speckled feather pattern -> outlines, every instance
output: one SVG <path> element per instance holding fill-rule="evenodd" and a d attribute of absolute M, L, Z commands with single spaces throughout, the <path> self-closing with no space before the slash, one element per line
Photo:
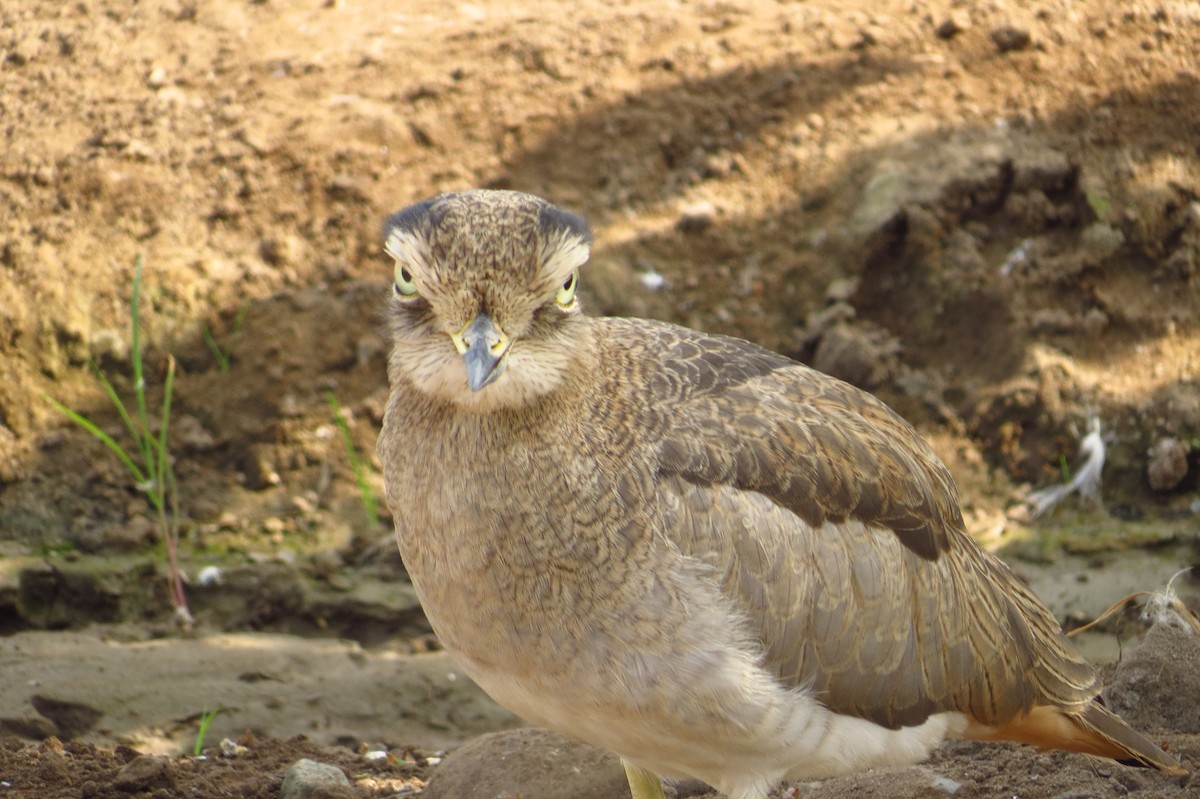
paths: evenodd
<path fill-rule="evenodd" d="M 1128 749 L 1132 758 L 1162 765 L 1166 756 L 1095 703 L 1100 687 L 1094 671 L 1063 637 L 1054 618 L 1003 563 L 974 544 L 964 531 L 953 479 L 914 429 L 872 396 L 752 344 L 649 321 L 592 318 L 554 303 L 555 291 L 586 258 L 589 237 L 583 221 L 526 194 L 475 192 L 438 198 L 390 219 L 387 250 L 411 271 L 421 296 L 392 303 L 391 393 L 379 447 L 401 552 L 435 632 L 485 690 L 527 718 L 611 750 L 654 773 L 698 777 L 738 798 L 757 796 L 782 775 L 821 775 L 920 758 L 946 734 L 971 728 L 981 736 L 1043 707 Z M 492 386 L 471 393 L 450 337 L 480 311 L 488 313 L 513 339 L 506 370 Z M 879 743 L 855 750 L 853 737 Z"/>

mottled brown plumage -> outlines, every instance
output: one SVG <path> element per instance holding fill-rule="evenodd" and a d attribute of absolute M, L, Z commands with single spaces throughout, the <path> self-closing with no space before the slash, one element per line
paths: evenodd
<path fill-rule="evenodd" d="M 637 796 L 655 795 L 647 773 L 701 778 L 737 799 L 758 797 L 784 776 L 820 776 L 921 758 L 946 735 L 1015 739 L 1176 771 L 1176 762 L 1099 705 L 1096 671 L 1069 645 L 1052 616 L 1000 561 L 977 547 L 964 531 L 953 479 L 914 429 L 872 396 L 754 345 L 655 322 L 585 317 L 574 297 L 575 273 L 586 259 L 590 234 L 582 220 L 527 194 L 479 191 L 444 196 L 400 212 L 387 225 L 387 250 L 396 260 L 396 292 L 390 312 L 394 347 L 388 367 L 392 388 L 379 447 L 403 557 L 436 633 L 485 691 L 527 718 L 621 754 Z"/>

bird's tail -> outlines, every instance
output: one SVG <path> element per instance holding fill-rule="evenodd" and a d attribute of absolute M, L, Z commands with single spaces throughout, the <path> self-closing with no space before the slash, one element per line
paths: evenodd
<path fill-rule="evenodd" d="M 1109 758 L 1128 765 L 1158 769 L 1169 774 L 1180 775 L 1188 773 L 1176 760 L 1145 736 L 1133 729 L 1098 702 L 1093 701 L 1082 712 L 1076 713 L 1052 706 L 1038 706 L 1019 719 L 1000 726 L 971 723 L 965 733 L 966 737 L 988 740 L 1009 740 L 1033 745 L 1043 749 L 1061 749 Z"/>

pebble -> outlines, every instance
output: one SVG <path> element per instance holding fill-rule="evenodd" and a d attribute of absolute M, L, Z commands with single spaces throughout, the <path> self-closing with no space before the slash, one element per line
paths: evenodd
<path fill-rule="evenodd" d="M 261 444 L 252 444 L 248 449 L 241 465 L 246 478 L 246 486 L 253 490 L 259 490 L 280 484 L 281 479 L 277 472 L 273 461 L 271 448 Z"/>
<path fill-rule="evenodd" d="M 89 347 L 93 359 L 98 362 L 108 358 L 121 362 L 125 362 L 129 354 L 129 348 L 121 332 L 109 329 L 103 329 L 95 332 L 91 337 Z"/>
<path fill-rule="evenodd" d="M 952 38 L 970 27 L 970 21 L 966 12 L 961 10 L 952 12 L 935 27 L 935 33 L 939 38 L 946 39 Z"/>
<path fill-rule="evenodd" d="M 212 564 L 201 569 L 197 576 L 197 584 L 201 586 L 220 586 L 224 581 L 220 568 Z"/>
<path fill-rule="evenodd" d="M 276 267 L 293 266 L 303 261 L 304 244 L 297 236 L 286 234 L 280 237 L 265 237 L 260 241 L 259 246 L 260 255 L 269 264 Z"/>
<path fill-rule="evenodd" d="M 991 39 L 1001 53 L 1023 50 L 1029 47 L 1032 41 L 1032 37 L 1029 29 L 1009 25 L 1005 25 L 993 29 L 989 35 Z"/>
<path fill-rule="evenodd" d="M 280 799 L 309 799 L 321 788 L 351 788 L 351 783 L 343 771 L 335 766 L 305 758 L 298 761 L 289 768 L 283 779 L 280 791 Z"/>
<path fill-rule="evenodd" d="M 704 201 L 689 205 L 683 208 L 679 218 L 676 223 L 676 229 L 686 234 L 692 234 L 702 232 L 712 225 L 716 212 L 715 206 L 710 202 Z"/>
<path fill-rule="evenodd" d="M 124 792 L 131 793 L 162 789 L 170 790 L 175 787 L 175 779 L 173 767 L 168 758 L 150 755 L 140 755 L 124 766 L 114 778 L 113 787 Z"/>
<path fill-rule="evenodd" d="M 1164 492 L 1173 490 L 1181 484 L 1188 472 L 1188 464 L 1187 460 L 1189 449 L 1187 445 L 1174 437 L 1165 437 L 1160 439 L 1148 450 L 1147 477 L 1151 488 L 1155 491 Z"/>
<path fill-rule="evenodd" d="M 7 55 L 7 61 L 16 66 L 23 66 L 36 59 L 42 48 L 41 41 L 36 37 L 30 36 L 22 39 L 16 42 L 9 51 Z"/>
<path fill-rule="evenodd" d="M 1098 263 L 1111 256 L 1125 244 L 1125 237 L 1119 229 L 1102 222 L 1095 222 L 1083 231 L 1080 237 L 1080 246 L 1092 260 Z"/>
<path fill-rule="evenodd" d="M 623 770 L 616 756 L 535 727 L 486 734 L 469 741 L 446 757 L 445 761 L 434 770 L 421 799 L 508 799 L 519 796 L 523 799 L 609 799 L 615 796 L 630 796 Z"/>
<path fill-rule="evenodd" d="M 315 496 L 296 495 L 289 498 L 290 508 L 295 515 L 307 516 L 313 514 L 316 510 L 316 500 Z"/>
<path fill-rule="evenodd" d="M 639 277 L 643 286 L 650 291 L 659 291 L 664 287 L 666 282 L 664 276 L 652 268 L 640 273 Z"/>
<path fill-rule="evenodd" d="M 44 782 L 50 784 L 70 784 L 69 769 L 65 757 L 59 752 L 51 750 L 43 752 L 38 762 L 37 775 Z"/>
<path fill-rule="evenodd" d="M 364 201 L 368 200 L 366 190 L 362 181 L 351 175 L 342 173 L 334 176 L 326 188 L 332 199 L 344 201 Z"/>
<path fill-rule="evenodd" d="M 236 758 L 241 757 L 249 753 L 249 748 L 234 741 L 228 738 L 223 738 L 218 746 L 223 757 L 230 758 Z"/>

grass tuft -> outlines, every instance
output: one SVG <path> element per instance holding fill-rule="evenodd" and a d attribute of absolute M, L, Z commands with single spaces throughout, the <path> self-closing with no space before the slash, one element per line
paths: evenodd
<path fill-rule="evenodd" d="M 146 495 L 155 511 L 157 528 L 166 553 L 169 593 L 177 621 L 185 629 L 191 629 L 193 619 L 188 608 L 178 561 L 179 520 L 178 505 L 178 488 L 168 447 L 168 436 L 175 375 L 175 359 L 168 355 L 161 406 L 157 411 L 157 435 L 152 426 L 147 400 L 140 326 L 140 303 L 142 283 L 143 259 L 139 257 L 136 264 L 130 303 L 134 407 L 128 408 L 104 372 L 94 360 L 89 359 L 89 366 L 108 398 L 119 414 L 136 448 L 132 453 L 90 419 L 45 395 L 48 402 L 69 419 L 101 442 L 120 460 L 132 477 L 135 487 Z"/>
<path fill-rule="evenodd" d="M 200 714 L 197 734 L 193 748 L 193 756 L 198 757 L 203 753 L 204 743 L 210 726 L 215 718 L 219 714 L 219 709 L 208 710 L 206 709 Z"/>

